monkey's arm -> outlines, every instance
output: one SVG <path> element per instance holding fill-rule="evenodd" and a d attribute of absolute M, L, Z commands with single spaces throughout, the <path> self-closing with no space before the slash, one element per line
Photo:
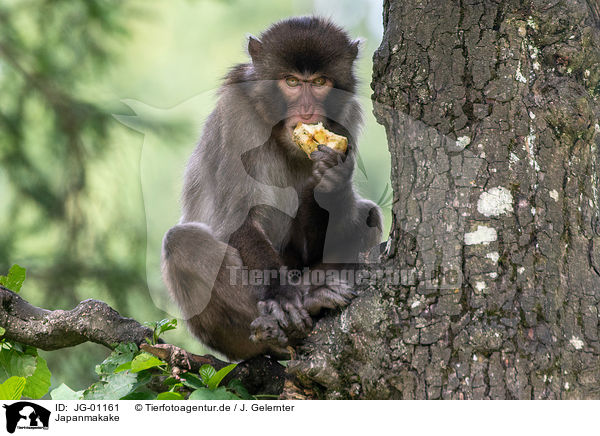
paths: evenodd
<path fill-rule="evenodd" d="M 321 145 L 310 155 L 313 162 L 313 172 L 302 192 L 298 215 L 303 218 L 297 221 L 304 223 L 310 221 L 310 232 L 326 232 L 325 252 L 324 256 L 333 254 L 335 259 L 323 260 L 327 262 L 352 263 L 358 262 L 358 254 L 366 251 L 378 244 L 381 237 L 382 223 L 381 209 L 373 202 L 362 198 L 355 192 L 352 182 L 352 177 L 355 164 L 355 146 L 351 140 L 347 152 L 343 153 Z M 334 252 L 342 254 L 347 260 L 338 259 Z M 326 211 L 324 223 L 322 213 L 316 213 L 318 209 Z"/>

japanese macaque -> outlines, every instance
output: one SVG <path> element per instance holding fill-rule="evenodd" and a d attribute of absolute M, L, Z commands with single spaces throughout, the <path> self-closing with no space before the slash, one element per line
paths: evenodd
<path fill-rule="evenodd" d="M 321 310 L 344 307 L 355 295 L 352 284 L 341 276 L 329 273 L 348 266 L 355 267 L 362 259 L 361 254 L 380 243 L 382 224 L 381 213 L 376 204 L 357 195 L 352 184 L 357 148 L 356 138 L 361 124 L 361 111 L 355 96 L 353 65 L 358 53 L 359 42 L 351 40 L 342 29 L 321 17 L 291 18 L 274 24 L 257 38 L 251 36 L 247 42 L 250 62 L 234 66 L 224 80 L 215 109 L 207 119 L 201 139 L 187 164 L 182 199 L 182 219 L 164 236 L 162 256 L 163 278 L 194 335 L 207 345 L 232 359 L 243 359 L 262 354 L 285 359 L 290 345 L 305 337 Z M 299 122 L 306 124 L 322 123 L 325 128 L 348 139 L 347 149 L 343 153 L 322 145 L 308 156 L 292 139 L 292 131 Z"/>

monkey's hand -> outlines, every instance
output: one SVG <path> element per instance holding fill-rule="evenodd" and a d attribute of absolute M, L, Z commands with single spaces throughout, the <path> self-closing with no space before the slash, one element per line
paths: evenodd
<path fill-rule="evenodd" d="M 334 277 L 321 286 L 316 286 L 310 289 L 304 298 L 303 304 L 305 309 L 312 315 L 317 315 L 323 309 L 334 309 L 347 306 L 353 298 L 357 296 L 356 292 L 347 281 Z"/>
<path fill-rule="evenodd" d="M 289 285 L 277 285 L 269 288 L 266 294 L 267 298 L 262 300 L 257 303 L 258 310 L 260 315 L 251 324 L 251 340 L 255 342 L 267 342 L 276 343 L 282 345 L 286 344 L 288 340 L 288 336 L 299 337 L 305 336 L 312 326 L 312 320 L 310 316 L 303 306 L 302 297 L 303 292 L 300 288 Z"/>
<path fill-rule="evenodd" d="M 313 170 L 311 178 L 315 191 L 325 193 L 335 192 L 346 187 L 352 176 L 354 165 L 353 159 L 349 155 L 335 150 L 324 145 L 319 145 L 317 150 L 313 151 L 310 156 L 313 161 Z"/>

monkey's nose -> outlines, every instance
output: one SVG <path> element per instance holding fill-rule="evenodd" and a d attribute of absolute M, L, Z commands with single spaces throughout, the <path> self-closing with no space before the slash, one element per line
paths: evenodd
<path fill-rule="evenodd" d="M 304 102 L 306 103 L 300 105 L 301 113 L 300 115 L 303 117 L 307 117 L 307 118 L 313 115 L 314 115 L 314 108 L 313 104 L 310 104 L 310 102 Z"/>

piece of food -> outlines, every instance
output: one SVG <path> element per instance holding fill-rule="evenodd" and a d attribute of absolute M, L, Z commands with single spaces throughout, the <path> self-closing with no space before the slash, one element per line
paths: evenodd
<path fill-rule="evenodd" d="M 319 144 L 324 145 L 342 153 L 345 153 L 347 148 L 347 138 L 329 131 L 324 128 L 321 122 L 314 124 L 306 124 L 299 122 L 296 126 L 293 132 L 293 140 L 310 158 L 310 154 L 317 149 Z"/>

